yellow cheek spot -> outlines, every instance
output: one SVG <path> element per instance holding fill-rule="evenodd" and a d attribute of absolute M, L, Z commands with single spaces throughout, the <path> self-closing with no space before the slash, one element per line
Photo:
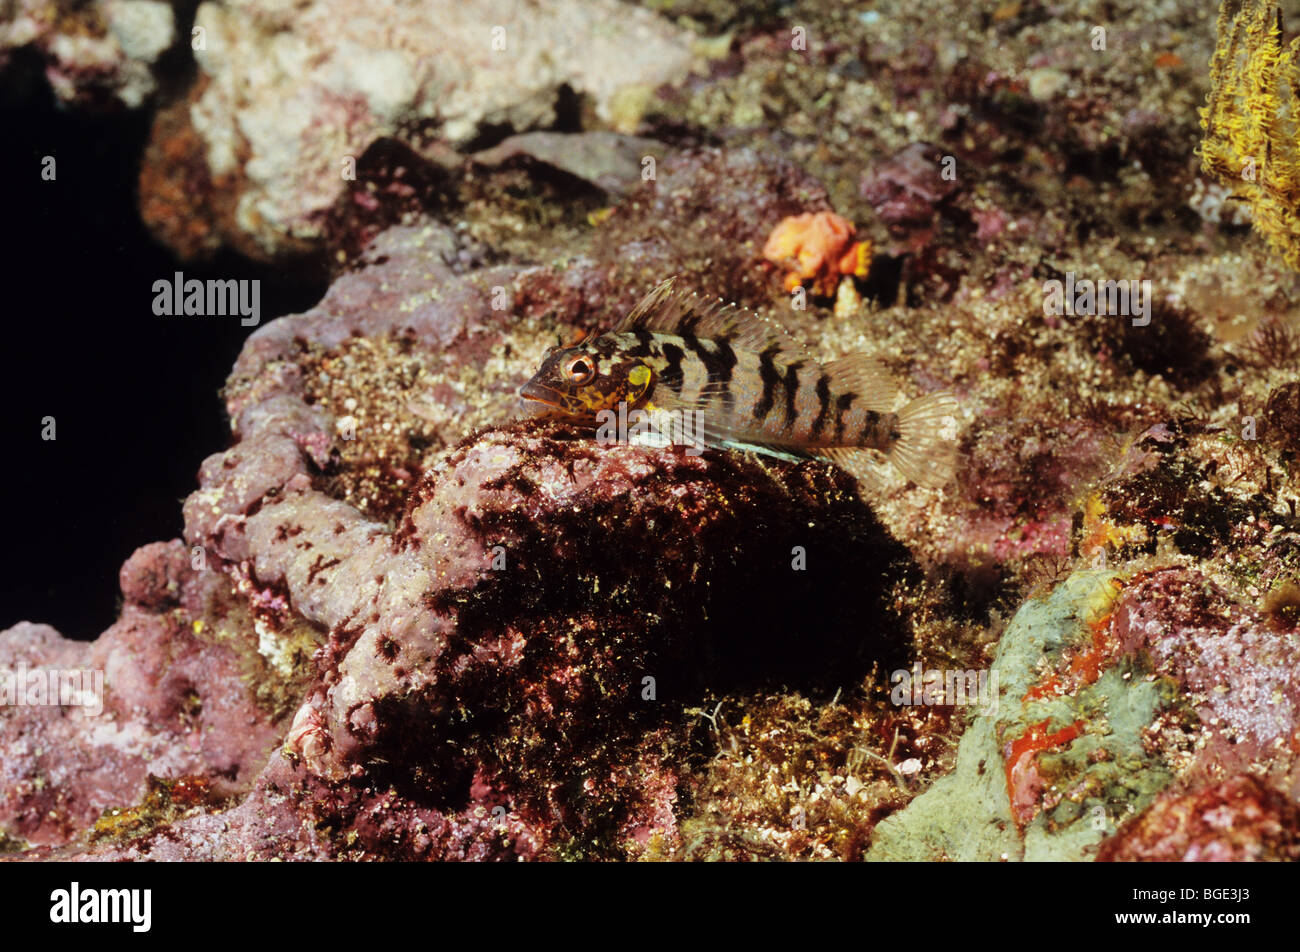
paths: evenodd
<path fill-rule="evenodd" d="M 641 397 L 649 387 L 654 373 L 647 365 L 641 364 L 633 368 L 628 374 L 627 378 L 629 391 L 628 395 L 631 400 L 635 400 Z"/>

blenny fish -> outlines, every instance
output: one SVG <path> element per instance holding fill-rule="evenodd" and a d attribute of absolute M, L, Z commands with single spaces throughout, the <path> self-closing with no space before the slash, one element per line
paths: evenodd
<path fill-rule="evenodd" d="M 649 292 L 612 332 L 548 349 L 536 374 L 520 391 L 520 397 L 540 405 L 543 414 L 594 425 L 605 412 L 618 410 L 690 414 L 703 421 L 699 438 L 707 447 L 756 452 L 788 459 L 827 458 L 865 481 L 875 481 L 876 450 L 904 476 L 921 486 L 941 486 L 952 476 L 957 450 L 948 431 L 956 427 L 957 401 L 944 391 L 923 396 L 895 411 L 899 390 L 884 367 L 869 355 L 854 353 L 823 365 L 812 359 L 778 324 L 752 311 L 682 290 L 671 277 Z"/>

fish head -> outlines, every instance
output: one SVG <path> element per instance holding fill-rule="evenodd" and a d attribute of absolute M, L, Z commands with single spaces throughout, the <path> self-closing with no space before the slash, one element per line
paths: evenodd
<path fill-rule="evenodd" d="M 599 412 L 617 409 L 620 402 L 626 402 L 630 411 L 649 392 L 654 375 L 650 367 L 639 360 L 622 358 L 617 352 L 609 353 L 584 343 L 572 346 L 556 347 L 547 352 L 537 373 L 518 391 L 524 400 L 539 405 L 549 414 L 594 421 Z"/>

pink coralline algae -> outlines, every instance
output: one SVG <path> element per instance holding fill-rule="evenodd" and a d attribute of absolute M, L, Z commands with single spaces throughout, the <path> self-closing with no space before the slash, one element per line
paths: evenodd
<path fill-rule="evenodd" d="M 1164 569 L 1140 575 L 1125 587 L 1114 607 L 1111 634 L 1116 649 L 1151 664 L 1155 676 L 1171 679 L 1178 686 L 1180 702 L 1191 718 L 1163 717 L 1148 729 L 1152 749 L 1164 751 L 1179 771 L 1172 787 L 1100 845 L 1099 860 L 1226 861 L 1300 858 L 1296 801 L 1300 786 L 1300 652 L 1290 631 L 1279 631 L 1262 612 L 1237 602 L 1203 576 L 1187 569 Z"/>
<path fill-rule="evenodd" d="M 1223 591 L 1188 569 L 1167 569 L 1140 576 L 1124 590 L 1114 610 L 1115 634 L 1124 651 L 1148 656 L 1159 674 L 1174 677 L 1212 739 L 1188 769 L 1187 777 L 1214 779 L 1256 765 L 1267 765 L 1273 779 L 1295 794 L 1300 788 L 1295 755 L 1300 751 L 1300 647 L 1290 632 L 1276 630 L 1260 610 L 1234 602 Z"/>
<path fill-rule="evenodd" d="M 121 579 L 125 602 L 120 619 L 93 644 L 66 641 L 48 626 L 21 624 L 0 634 L 0 670 L 100 673 L 103 711 L 97 715 L 86 705 L 0 705 L 0 745 L 7 753 L 0 761 L 0 823 L 12 838 L 43 846 L 61 846 L 108 808 L 137 802 L 147 775 L 205 775 L 227 789 L 250 783 L 267 761 L 286 724 L 288 710 L 276 695 L 278 679 L 263 671 L 264 663 L 244 637 L 229 613 L 237 610 L 222 597 L 228 586 L 216 572 L 192 570 L 189 550 L 178 541 L 151 544 L 137 551 L 122 568 Z M 261 682 L 261 693 L 249 685 L 253 678 Z"/>
<path fill-rule="evenodd" d="M 945 157 L 938 148 L 922 143 L 914 143 L 872 169 L 862 182 L 861 193 L 884 223 L 898 234 L 930 226 L 938 213 L 959 191 L 955 160 L 950 156 Z"/>
<path fill-rule="evenodd" d="M 1300 811 L 1292 800 L 1245 773 L 1191 793 L 1164 795 L 1140 816 L 1125 824 L 1118 834 L 1104 843 L 1098 855 L 1098 861 L 1207 862 L 1300 861 Z"/>

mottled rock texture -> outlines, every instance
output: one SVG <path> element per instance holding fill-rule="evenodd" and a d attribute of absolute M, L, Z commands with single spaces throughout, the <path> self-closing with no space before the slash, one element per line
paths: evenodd
<path fill-rule="evenodd" d="M 1201 862 L 1294 861 L 1300 860 L 1300 818 L 1295 801 L 1248 775 L 1240 775 L 1191 793 L 1163 795 L 1152 807 L 1130 822 L 1103 844 L 1097 858 L 1102 861 Z"/>
<path fill-rule="evenodd" d="M 45 74 L 57 97 L 66 104 L 82 106 L 140 107 L 156 90 L 155 62 L 174 42 L 176 16 L 172 4 L 163 0 L 99 0 L 84 4 L 69 2 L 33 2 L 22 0 L 7 6 L 0 20 L 0 68 L 4 67 L 14 51 L 27 46 L 36 49 L 45 63 Z"/>
<path fill-rule="evenodd" d="M 200 4 L 195 17 L 197 80 L 189 93 L 156 125 L 154 146 L 142 172 L 145 195 L 165 187 L 183 168 L 196 190 L 175 189 L 178 204 L 144 202 L 145 219 L 162 239 L 183 254 L 203 253 L 225 242 L 254 257 L 270 259 L 320 251 L 328 213 L 356 176 L 356 163 L 375 142 L 391 138 L 419 152 L 468 145 L 484 127 L 509 127 L 521 131 L 553 124 L 561 92 L 588 97 L 597 116 L 616 124 L 618 96 L 682 78 L 690 62 L 689 35 L 647 11 L 610 0 L 552 0 L 534 5 L 492 0 L 450 3 L 398 0 L 358 5 L 347 0 L 325 0 L 302 7 L 258 0 Z M 208 230 L 198 234 L 192 216 L 199 217 Z"/>
<path fill-rule="evenodd" d="M 690 792 L 691 729 L 683 710 L 711 693 L 785 682 L 817 683 L 903 661 L 906 637 L 893 590 L 916 576 L 911 556 L 879 523 L 848 477 L 823 463 L 772 463 L 736 455 L 597 445 L 589 434 L 546 421 L 501 424 L 519 415 L 514 390 L 528 374 L 546 336 L 534 319 L 493 306 L 495 291 L 508 289 L 510 301 L 538 300 L 561 276 L 502 267 L 453 273 L 454 236 L 432 224 L 386 231 L 312 312 L 274 322 L 251 336 L 226 386 L 235 445 L 202 464 L 199 489 L 185 504 L 187 546 L 170 549 L 220 572 L 249 607 L 260 652 L 274 664 L 302 628 L 322 634 L 313 675 L 277 753 L 240 803 L 224 813 L 218 843 L 212 815 L 169 817 L 166 836 L 118 821 L 89 847 L 93 855 L 228 857 L 277 855 L 454 858 L 514 855 L 628 856 L 678 843 L 678 800 Z M 594 300 L 613 291 L 590 273 L 581 293 Z M 813 560 L 815 572 L 795 568 L 796 554 Z M 592 316 L 611 323 L 618 312 L 600 308 Z"/>
<path fill-rule="evenodd" d="M 244 605 L 230 593 L 227 581 L 210 570 L 194 571 L 189 548 L 176 541 L 143 546 L 124 564 L 121 575 L 124 603 L 119 621 L 93 643 L 67 641 L 47 626 L 22 623 L 0 634 L 0 668 L 12 672 L 97 672 L 103 677 L 102 712 L 83 705 L 0 705 L 0 745 L 6 751 L 0 769 L 0 823 L 11 840 L 56 847 L 79 835 L 107 809 L 139 801 L 147 776 L 203 776 L 221 789 L 245 788 L 259 773 L 287 727 L 291 701 L 303 688 L 292 675 L 275 672 L 258 653 L 252 624 Z"/>

